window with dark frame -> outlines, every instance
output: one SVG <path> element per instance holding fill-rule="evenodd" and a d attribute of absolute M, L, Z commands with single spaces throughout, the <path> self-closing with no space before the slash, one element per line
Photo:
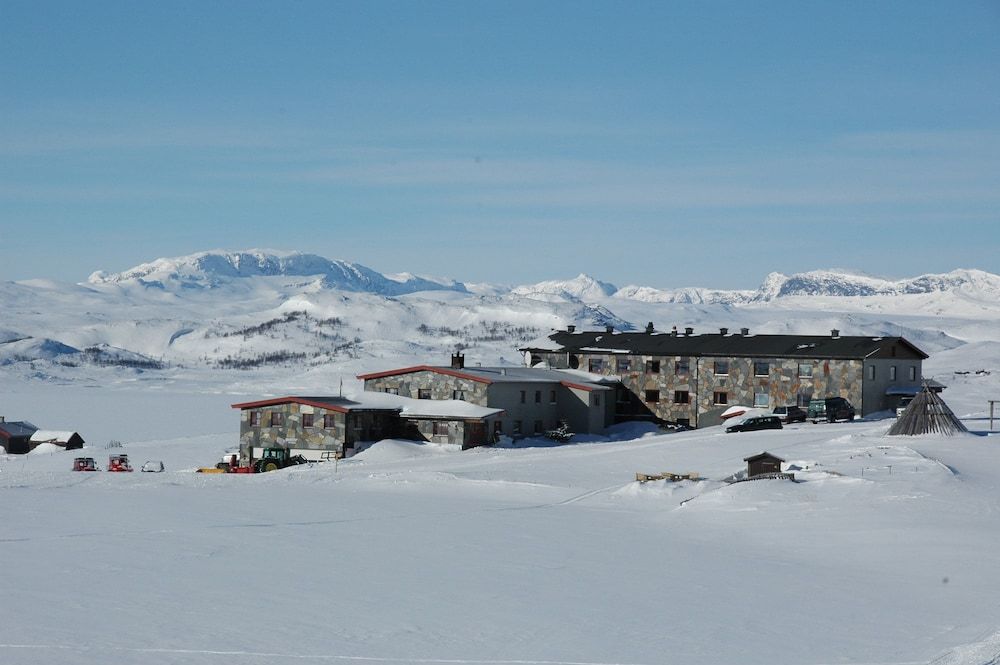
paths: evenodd
<path fill-rule="evenodd" d="M 689 391 L 683 390 L 678 390 L 674 392 L 674 403 L 683 404 L 689 404 L 690 395 Z"/>
<path fill-rule="evenodd" d="M 535 391 L 535 396 L 534 400 L 536 404 L 540 404 L 542 401 L 542 393 L 539 389 Z"/>
<path fill-rule="evenodd" d="M 314 414 L 310 413 L 304 413 L 301 417 L 301 423 L 303 428 L 309 428 L 313 427 L 314 423 Z"/>
<path fill-rule="evenodd" d="M 328 414 L 323 415 L 323 427 L 326 429 L 331 429 L 335 428 L 336 420 L 334 414 Z"/>
<path fill-rule="evenodd" d="M 811 378 L 813 371 L 813 367 L 812 363 L 798 363 L 798 378 Z"/>
<path fill-rule="evenodd" d="M 595 406 L 600 406 L 601 404 L 601 397 L 600 393 L 596 393 L 594 397 L 594 402 Z"/>
<path fill-rule="evenodd" d="M 617 358 L 617 372 L 627 372 L 631 370 L 631 360 L 628 358 Z"/>
<path fill-rule="evenodd" d="M 448 423 L 440 421 L 433 421 L 432 427 L 432 431 L 433 435 L 441 436 L 442 435 L 447 436 L 449 431 Z"/>
<path fill-rule="evenodd" d="M 688 359 L 680 359 L 675 362 L 675 375 L 682 376 L 688 375 L 690 371 L 690 365 Z"/>
<path fill-rule="evenodd" d="M 452 393 L 452 400 L 465 400 L 465 391 L 456 389 Z"/>
<path fill-rule="evenodd" d="M 557 401 L 556 395 L 556 391 L 551 389 L 550 394 L 550 403 L 554 405 Z"/>
<path fill-rule="evenodd" d="M 868 365 L 867 370 L 868 368 L 868 379 L 870 380 L 874 380 L 876 375 L 875 366 L 873 365 Z"/>
<path fill-rule="evenodd" d="M 895 366 L 890 366 L 889 369 L 889 380 L 892 381 L 896 381 L 897 371 L 897 367 Z"/>
<path fill-rule="evenodd" d="M 520 401 L 521 405 L 526 403 L 526 391 L 521 389 L 520 394 Z"/>
<path fill-rule="evenodd" d="M 729 372 L 729 361 L 726 360 L 714 361 L 713 373 L 717 376 L 728 376 Z"/>
<path fill-rule="evenodd" d="M 910 381 L 915 381 L 916 379 L 916 367 L 914 366 L 910 366 L 908 370 L 908 376 Z"/>
<path fill-rule="evenodd" d="M 387 394 L 398 395 L 400 390 L 396 387 L 388 387 L 384 390 Z"/>
<path fill-rule="evenodd" d="M 516 435 L 520 435 L 522 432 L 522 420 L 515 420 L 512 424 L 512 434 Z"/>
<path fill-rule="evenodd" d="M 593 373 L 599 373 L 603 372 L 604 366 L 604 360 L 597 358 L 591 358 L 589 361 L 589 371 Z"/>
<path fill-rule="evenodd" d="M 754 361 L 754 376 L 769 376 L 769 369 L 770 363 L 767 361 Z"/>
<path fill-rule="evenodd" d="M 418 388 L 417 395 L 417 399 L 422 399 L 431 400 L 431 388 Z"/>
<path fill-rule="evenodd" d="M 660 398 L 659 390 L 645 390 L 645 402 L 652 403 L 659 402 Z"/>
<path fill-rule="evenodd" d="M 713 395 L 713 403 L 716 405 L 724 405 L 728 404 L 728 393 L 724 391 L 715 391 Z"/>
<path fill-rule="evenodd" d="M 759 408 L 769 408 L 769 394 L 765 392 L 756 392 L 754 395 L 754 407 Z"/>
<path fill-rule="evenodd" d="M 249 412 L 249 425 L 255 427 L 260 425 L 260 411 L 253 410 Z"/>
<path fill-rule="evenodd" d="M 270 414 L 270 427 L 278 427 L 283 426 L 284 420 L 282 412 L 272 411 Z"/>
<path fill-rule="evenodd" d="M 646 373 L 660 373 L 660 360 L 646 360 L 645 365 Z"/>

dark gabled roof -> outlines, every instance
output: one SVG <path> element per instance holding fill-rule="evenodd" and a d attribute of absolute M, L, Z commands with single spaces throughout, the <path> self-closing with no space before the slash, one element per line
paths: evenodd
<path fill-rule="evenodd" d="M 30 437 L 38 428 L 29 422 L 23 421 L 5 421 L 0 423 L 0 438 L 7 439 L 15 437 Z"/>
<path fill-rule="evenodd" d="M 785 460 L 765 451 L 746 458 L 742 461 L 749 462 L 765 459 L 773 459 L 779 462 L 785 462 Z"/>
<path fill-rule="evenodd" d="M 586 331 L 576 332 L 558 331 L 550 335 L 544 345 L 525 347 L 522 351 L 590 353 L 615 353 L 658 356 L 783 357 L 845 359 L 861 359 L 871 357 L 889 358 L 894 345 L 924 360 L 928 355 L 902 337 L 835 336 L 829 335 L 754 335 L 726 334 L 676 335 L 664 333 Z"/>

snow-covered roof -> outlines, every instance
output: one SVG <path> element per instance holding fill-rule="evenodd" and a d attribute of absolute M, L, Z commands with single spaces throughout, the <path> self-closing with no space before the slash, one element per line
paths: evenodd
<path fill-rule="evenodd" d="M 573 370 L 554 369 L 539 367 L 507 366 L 491 367 L 472 367 L 456 368 L 440 366 L 419 365 L 380 372 L 360 375 L 356 378 L 365 380 L 425 371 L 459 377 L 483 383 L 554 383 L 565 384 L 570 381 L 587 390 L 608 390 L 609 386 L 619 382 L 619 376 L 608 376 Z"/>
<path fill-rule="evenodd" d="M 418 399 L 386 393 L 376 392 L 366 392 L 354 398 L 372 408 L 396 408 L 401 409 L 400 415 L 404 417 L 454 419 L 480 419 L 503 413 L 503 409 L 484 407 L 460 400 L 438 400 Z"/>
<path fill-rule="evenodd" d="M 45 443 L 68 443 L 73 436 L 78 434 L 72 431 L 37 430 L 30 437 L 30 442 Z"/>

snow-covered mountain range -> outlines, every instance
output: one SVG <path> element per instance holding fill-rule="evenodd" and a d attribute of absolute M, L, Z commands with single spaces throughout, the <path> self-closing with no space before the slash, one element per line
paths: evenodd
<path fill-rule="evenodd" d="M 0 303 L 6 316 L 0 335 L 0 371 L 46 380 L 93 380 L 109 373 L 123 380 L 195 371 L 216 377 L 238 368 L 272 373 L 274 381 L 326 385 L 333 368 L 342 375 L 413 362 L 446 362 L 448 352 L 462 347 L 474 362 L 520 364 L 517 346 L 570 323 L 582 328 L 612 326 L 619 330 L 639 329 L 651 321 L 657 329 L 694 326 L 696 332 L 749 327 L 759 333 L 820 333 L 836 327 L 846 334 L 903 334 L 931 353 L 970 343 L 1000 341 L 1000 276 L 972 269 L 893 281 L 837 270 L 768 275 L 758 288 L 750 290 L 617 286 L 583 274 L 569 280 L 517 286 L 477 285 L 405 273 L 390 276 L 359 264 L 307 254 L 250 250 L 238 252 L 215 251 L 152 261 L 119 273 L 95 272 L 85 284 L 67 284 L 46 280 L 0 283 Z"/>

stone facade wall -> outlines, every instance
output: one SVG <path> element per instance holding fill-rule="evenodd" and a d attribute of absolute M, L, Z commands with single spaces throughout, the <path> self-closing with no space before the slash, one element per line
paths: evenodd
<path fill-rule="evenodd" d="M 569 367 L 606 375 L 619 376 L 625 389 L 631 394 L 628 401 L 619 400 L 618 418 L 651 416 L 661 420 L 686 422 L 692 426 L 710 426 L 721 422 L 719 415 L 732 405 L 754 406 L 756 393 L 767 393 L 769 407 L 791 404 L 807 404 L 811 397 L 843 396 L 858 408 L 862 406 L 862 391 L 863 365 L 861 360 L 842 360 L 773 358 L 656 356 L 606 353 L 568 354 L 564 352 L 535 353 L 552 367 Z M 755 362 L 768 362 L 767 376 L 755 376 Z M 728 372 L 719 376 L 714 373 L 715 362 L 728 362 Z M 676 391 L 687 391 L 689 403 L 674 400 Z M 716 404 L 716 392 L 726 392 L 726 404 Z M 658 401 L 647 401 L 648 391 L 659 391 Z M 659 362 L 659 372 L 653 372 L 651 366 Z M 806 373 L 804 367 L 810 368 L 811 376 L 799 376 Z M 687 371 L 682 370 L 686 361 Z"/>
<path fill-rule="evenodd" d="M 391 411 L 354 411 L 347 413 L 296 403 L 290 403 L 241 410 L 240 443 L 241 456 L 245 459 L 249 457 L 251 449 L 257 447 L 283 447 L 308 450 L 349 453 L 357 441 L 377 440 L 395 435 L 398 431 L 397 414 Z M 271 413 L 282 414 L 282 424 L 272 427 Z M 313 426 L 303 427 L 302 416 L 306 414 L 313 415 Z M 259 425 L 250 425 L 250 419 L 253 412 L 259 412 Z M 332 416 L 333 421 L 330 427 L 324 427 L 326 415 Z"/>
<path fill-rule="evenodd" d="M 296 403 L 289 403 L 241 410 L 240 441 L 241 455 L 245 458 L 249 457 L 249 447 L 293 447 L 314 450 L 343 452 L 346 439 L 346 414 L 334 411 Z M 303 428 L 301 415 L 312 413 L 314 423 L 313 427 Z M 272 413 L 280 413 L 283 417 L 283 424 L 275 427 L 270 426 Z M 324 417 L 328 414 L 333 415 L 333 428 L 323 427 Z M 259 412 L 259 425 L 253 426 L 249 423 L 253 412 Z"/>
<path fill-rule="evenodd" d="M 395 390 L 399 395 L 418 399 L 420 389 L 430 390 L 430 399 L 439 400 L 453 399 L 454 391 L 464 391 L 464 401 L 481 406 L 487 406 L 487 392 L 488 384 L 480 382 L 425 370 L 365 380 L 364 390 L 375 392 L 391 392 Z"/>

